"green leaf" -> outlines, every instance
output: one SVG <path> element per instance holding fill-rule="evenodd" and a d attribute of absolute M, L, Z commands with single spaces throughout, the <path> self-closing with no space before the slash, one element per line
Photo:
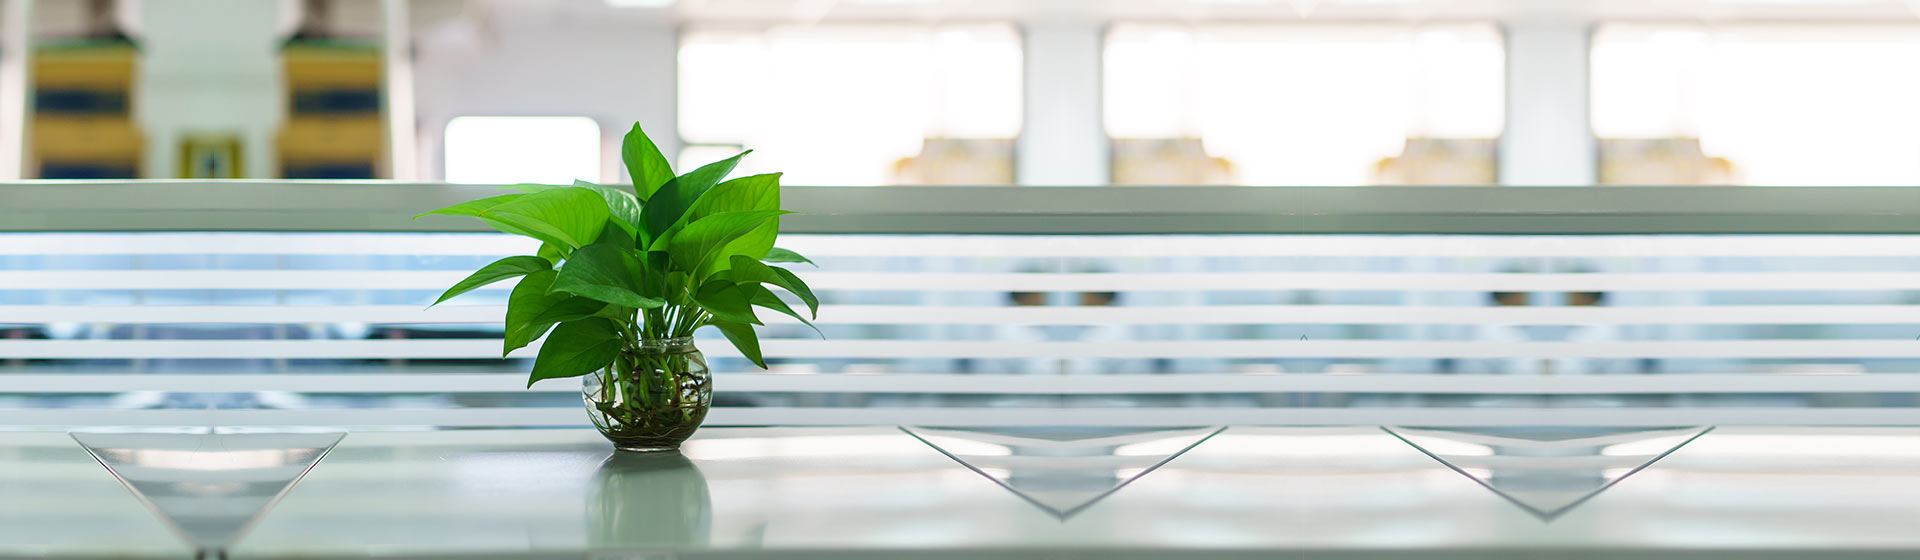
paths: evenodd
<path fill-rule="evenodd" d="M 757 336 L 750 324 L 715 319 L 709 323 L 719 328 L 740 353 L 762 369 L 766 368 Z"/>
<path fill-rule="evenodd" d="M 703 217 L 724 212 L 780 209 L 780 198 L 779 179 L 782 173 L 771 173 L 736 178 L 720 183 L 713 187 L 696 201 L 687 213 L 687 222 L 695 221 Z"/>
<path fill-rule="evenodd" d="M 634 194 L 626 191 L 581 180 L 575 180 L 572 185 L 553 185 L 524 183 L 504 186 L 500 189 L 515 189 L 529 194 L 567 188 L 580 188 L 595 191 L 606 201 L 613 223 L 619 224 L 629 237 L 636 236 L 639 227 L 641 206 Z"/>
<path fill-rule="evenodd" d="M 755 211 L 718 213 L 690 223 L 672 237 L 667 249 L 674 263 L 683 270 L 696 271 L 695 280 L 705 280 L 698 272 L 703 270 L 703 265 L 708 259 L 717 257 L 722 247 L 756 228 L 771 219 L 787 212 L 779 210 L 759 210 Z"/>
<path fill-rule="evenodd" d="M 800 297 L 808 306 L 811 312 L 817 317 L 818 300 L 807 285 L 791 272 L 783 268 L 770 266 L 744 256 L 734 256 L 729 276 L 733 281 L 741 283 L 764 283 L 778 286 Z"/>
<path fill-rule="evenodd" d="M 745 256 L 757 259 L 762 258 L 771 248 L 778 234 L 780 218 L 775 216 L 732 241 L 724 245 L 712 255 L 704 259 L 705 265 L 709 267 L 708 273 L 729 268 L 732 256 Z"/>
<path fill-rule="evenodd" d="M 522 227 L 485 215 L 486 212 L 496 207 L 521 198 L 524 194 L 507 194 L 470 201 L 432 211 L 415 216 L 415 219 L 429 215 L 468 216 L 476 217 L 491 227 L 504 233 L 536 238 L 541 238 L 538 234 Z"/>
<path fill-rule="evenodd" d="M 623 249 L 631 250 L 636 246 L 637 242 L 633 233 L 619 226 L 619 218 L 610 218 L 605 225 L 596 244 L 607 244 L 614 245 Z"/>
<path fill-rule="evenodd" d="M 620 324 L 634 324 L 636 319 L 636 308 L 610 304 L 608 304 L 593 315 L 610 319 L 615 321 Z"/>
<path fill-rule="evenodd" d="M 552 269 L 552 264 L 544 258 L 530 256 L 515 256 L 501 259 L 485 266 L 471 275 L 457 283 L 441 295 L 429 308 L 454 297 L 505 279 L 527 275 L 536 272 Z"/>
<path fill-rule="evenodd" d="M 662 275 L 663 270 L 654 270 L 648 261 L 651 254 L 643 252 L 635 252 L 635 257 L 626 263 L 630 276 L 634 281 L 639 294 L 646 297 L 666 300 L 665 293 L 664 279 Z"/>
<path fill-rule="evenodd" d="M 569 186 L 532 183 L 517 183 L 501 186 L 498 190 L 517 190 L 524 194 L 529 194 L 563 188 L 572 188 Z"/>
<path fill-rule="evenodd" d="M 702 196 L 690 210 L 685 221 L 690 224 L 712 215 L 728 212 L 767 210 L 780 210 L 780 173 L 773 173 L 737 178 L 721 183 Z M 760 259 L 772 249 L 779 230 L 779 218 L 775 217 L 722 246 L 706 263 L 707 269 L 697 271 L 702 277 L 716 271 L 727 269 L 730 265 L 729 257 L 733 255 L 745 255 Z"/>
<path fill-rule="evenodd" d="M 819 301 L 808 285 L 792 272 L 783 268 L 775 267 L 770 267 L 783 281 L 774 283 L 799 296 L 808 306 L 811 312 L 816 318 L 819 305 Z"/>
<path fill-rule="evenodd" d="M 639 200 L 648 202 L 660 188 L 675 177 L 667 160 L 661 153 L 658 148 L 644 132 L 637 121 L 624 139 L 622 146 L 622 158 L 632 180 Z"/>
<path fill-rule="evenodd" d="M 429 215 L 468 216 L 480 216 L 486 211 L 505 203 L 510 202 L 525 195 L 519 194 L 507 194 L 464 202 L 414 216 L 415 219 Z"/>
<path fill-rule="evenodd" d="M 741 289 L 732 282 L 722 279 L 715 279 L 702 284 L 694 297 L 695 302 L 717 319 L 758 325 L 762 323 L 754 314 L 751 308 L 751 297 L 749 293 Z"/>
<path fill-rule="evenodd" d="M 817 264 L 805 257 L 795 252 L 782 248 L 774 247 L 767 252 L 765 256 L 759 260 L 770 263 L 799 263 L 803 262 L 817 267 Z"/>
<path fill-rule="evenodd" d="M 563 293 L 550 293 L 549 296 L 557 295 L 562 296 L 561 301 L 552 305 L 531 320 L 532 325 L 543 323 L 548 325 L 579 320 L 589 317 L 599 316 L 606 317 L 599 312 L 608 307 L 607 303 L 583 297 L 565 297 Z"/>
<path fill-rule="evenodd" d="M 706 165 L 671 180 L 657 190 L 642 209 L 644 238 L 649 241 L 660 238 L 665 232 L 680 222 L 696 201 L 731 171 L 750 150 L 733 157 Z"/>
<path fill-rule="evenodd" d="M 595 317 L 573 322 L 562 323 L 549 334 L 539 351 L 528 382 L 529 387 L 535 382 L 545 379 L 572 377 L 583 375 L 605 367 L 616 359 L 623 344 L 616 323 L 604 318 Z"/>
<path fill-rule="evenodd" d="M 641 204 L 634 194 L 614 188 L 583 181 L 576 180 L 573 186 L 592 190 L 600 194 L 607 203 L 612 220 L 627 232 L 628 237 L 637 237 L 641 222 Z"/>
<path fill-rule="evenodd" d="M 643 246 L 650 252 L 656 252 L 665 255 L 673 240 L 684 228 L 686 224 L 685 221 L 672 226 L 667 230 L 659 235 L 654 236 L 650 239 L 643 240 Z"/>
<path fill-rule="evenodd" d="M 550 243 L 543 243 L 536 253 L 536 255 L 551 262 L 559 262 L 565 259 L 565 254 L 557 247 Z"/>
<path fill-rule="evenodd" d="M 564 188 L 533 193 L 488 209 L 481 215 L 529 231 L 531 236 L 567 249 L 577 249 L 595 241 L 603 230 L 609 214 L 605 200 L 595 191 L 582 188 Z"/>
<path fill-rule="evenodd" d="M 763 285 L 755 283 L 745 283 L 737 285 L 739 289 L 748 292 L 750 304 L 769 309 L 793 317 L 815 331 L 819 335 L 824 339 L 824 333 L 808 319 L 800 315 L 774 293 Z"/>
<path fill-rule="evenodd" d="M 503 357 L 518 349 L 522 348 L 546 334 L 553 327 L 554 321 L 541 322 L 534 320 L 552 307 L 569 298 L 568 294 L 549 294 L 548 289 L 557 275 L 552 269 L 527 274 L 515 287 L 510 295 L 504 323 L 505 329 Z"/>
<path fill-rule="evenodd" d="M 494 229 L 503 233 L 522 236 L 546 242 L 542 235 L 538 233 L 502 220 L 491 217 L 478 217 L 481 221 Z"/>
<path fill-rule="evenodd" d="M 681 271 L 672 271 L 665 276 L 665 299 L 677 304 L 686 304 L 690 302 L 692 294 L 689 288 L 688 273 Z"/>
<path fill-rule="evenodd" d="M 637 308 L 656 308 L 665 304 L 664 300 L 641 295 L 632 275 L 631 261 L 635 259 L 631 250 L 610 243 L 596 243 L 579 249 L 563 264 L 550 292 L 564 292 L 604 302 Z"/>

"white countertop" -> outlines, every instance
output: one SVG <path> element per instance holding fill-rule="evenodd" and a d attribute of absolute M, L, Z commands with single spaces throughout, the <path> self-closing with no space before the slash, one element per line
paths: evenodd
<path fill-rule="evenodd" d="M 1920 428 L 1699 428 L 1537 438 L 1378 427 L 1284 428 L 1234 426 L 1148 432 L 988 432 L 889 427 L 704 429 L 678 456 L 621 456 L 589 430 L 492 430 L 354 433 L 346 436 L 250 528 L 224 549 L 232 558 L 415 557 L 691 558 L 758 557 L 1126 558 L 1205 557 L 1366 557 L 1423 552 L 1432 557 L 1696 557 L 1773 552 L 1780 557 L 1920 553 Z M 191 557 L 192 550 L 66 433 L 0 433 L 0 556 Z M 110 453 L 151 492 L 170 491 L 175 514 L 192 491 L 232 506 L 243 494 L 271 498 L 294 465 L 152 465 Z M 244 488 L 209 483 L 219 472 L 256 473 Z M 258 449 L 269 435 L 196 449 Z M 171 468 L 197 472 L 170 486 L 153 486 Z"/>

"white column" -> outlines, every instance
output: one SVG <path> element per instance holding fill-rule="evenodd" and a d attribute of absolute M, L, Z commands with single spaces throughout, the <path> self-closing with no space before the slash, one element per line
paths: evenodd
<path fill-rule="evenodd" d="M 418 157 L 417 123 L 415 115 L 410 22 L 408 0 L 383 0 L 384 31 L 383 52 L 383 102 L 387 132 L 387 149 L 390 178 L 399 181 L 418 181 L 420 177 L 417 171 Z"/>
<path fill-rule="evenodd" d="M 271 177 L 275 172 L 274 141 L 284 116 L 284 97 L 278 51 L 285 32 L 291 31 L 280 16 L 281 3 L 252 0 L 146 0 L 142 11 L 141 58 L 134 87 L 136 118 L 147 138 L 146 173 L 152 178 L 177 178 L 181 138 L 191 134 L 235 135 L 241 139 L 244 176 L 254 178 Z"/>
<path fill-rule="evenodd" d="M 1023 131 L 1017 147 L 1017 184 L 1082 186 L 1107 184 L 1110 180 L 1110 146 L 1104 130 L 1102 107 L 1102 62 L 1104 31 L 1103 22 L 1033 22 L 1025 26 L 1024 115 Z"/>
<path fill-rule="evenodd" d="M 1597 143 L 1592 132 L 1589 110 L 1589 56 L 1592 25 L 1588 22 L 1552 20 L 1522 21 L 1506 23 L 1506 123 L 1500 146 L 1498 177 L 1500 184 L 1520 186 L 1576 186 L 1596 183 Z"/>
<path fill-rule="evenodd" d="M 0 0 L 0 49 L 0 181 L 14 181 L 25 177 L 26 129 L 30 108 L 29 98 L 31 77 L 31 17 L 33 0 Z"/>

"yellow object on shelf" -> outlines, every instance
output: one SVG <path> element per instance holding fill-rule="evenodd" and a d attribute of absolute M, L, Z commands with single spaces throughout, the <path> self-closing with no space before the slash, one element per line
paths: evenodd
<path fill-rule="evenodd" d="M 26 158 L 29 176 L 41 178 L 76 179 L 140 178 L 145 138 L 133 120 L 133 88 L 139 53 L 133 44 L 122 42 L 88 42 L 39 48 L 33 55 L 34 99 Z"/>
<path fill-rule="evenodd" d="M 1498 140 L 1490 138 L 1407 138 L 1401 155 L 1384 158 L 1375 165 L 1370 183 L 1374 185 L 1492 185 L 1497 183 L 1496 158 Z"/>
<path fill-rule="evenodd" d="M 1237 183 L 1237 171 L 1232 161 L 1208 154 L 1201 138 L 1124 138 L 1112 140 L 1112 183 L 1116 185 L 1232 185 Z"/>
<path fill-rule="evenodd" d="M 1706 155 L 1698 138 L 1675 137 L 1665 138 L 1599 139 L 1599 185 L 1730 185 L 1739 183 L 1737 170 L 1728 159 Z"/>
<path fill-rule="evenodd" d="M 277 139 L 277 158 L 282 176 L 289 178 L 360 179 L 379 178 L 389 174 L 384 165 L 385 143 L 381 94 L 382 70 L 381 52 L 377 47 L 356 43 L 293 43 L 282 50 L 287 97 L 287 117 Z"/>

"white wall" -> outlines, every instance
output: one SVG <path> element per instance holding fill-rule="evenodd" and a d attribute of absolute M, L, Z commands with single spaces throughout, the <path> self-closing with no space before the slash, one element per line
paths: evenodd
<path fill-rule="evenodd" d="M 244 177 L 271 177 L 277 174 L 273 147 L 276 134 L 284 117 L 282 67 L 278 59 L 279 43 L 291 26 L 285 21 L 284 3 L 252 0 L 146 0 L 141 11 L 141 59 L 136 71 L 134 114 L 147 139 L 145 174 L 153 178 L 177 178 L 182 138 L 194 134 L 238 135 L 243 145 Z"/>
<path fill-rule="evenodd" d="M 669 24 L 614 20 L 527 17 L 523 14 L 491 13 L 475 18 L 458 18 L 445 25 L 455 26 L 420 30 L 416 35 L 416 103 L 421 143 L 419 172 L 421 180 L 441 181 L 445 168 L 441 143 L 446 123 L 454 117 L 472 115 L 587 116 L 599 122 L 604 139 L 602 182 L 624 181 L 618 148 L 621 137 L 637 119 L 669 158 L 679 150 L 675 108 L 677 31 Z"/>
<path fill-rule="evenodd" d="M 28 31 L 32 19 L 33 3 L 29 0 L 0 0 L 0 181 L 19 180 L 23 175 L 26 134 L 25 119 L 13 116 L 26 114 L 28 103 L 28 84 L 31 80 L 31 66 L 23 53 L 29 52 L 31 43 Z"/>
<path fill-rule="evenodd" d="M 34 0 L 31 12 L 33 34 L 38 38 L 78 36 L 88 29 L 88 3 L 81 0 Z"/>

